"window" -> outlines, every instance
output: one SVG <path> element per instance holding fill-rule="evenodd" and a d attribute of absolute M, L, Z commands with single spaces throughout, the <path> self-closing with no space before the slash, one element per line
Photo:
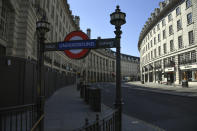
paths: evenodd
<path fill-rule="evenodd" d="M 47 1 L 47 9 L 49 10 L 50 1 Z"/>
<path fill-rule="evenodd" d="M 156 45 L 156 37 L 154 37 L 154 45 Z"/>
<path fill-rule="evenodd" d="M 153 32 L 155 35 L 155 29 L 154 27 Z"/>
<path fill-rule="evenodd" d="M 160 42 L 160 34 L 158 34 L 158 42 Z"/>
<path fill-rule="evenodd" d="M 196 62 L 196 51 L 195 50 L 191 52 L 191 60 L 194 62 Z"/>
<path fill-rule="evenodd" d="M 166 44 L 166 43 L 163 44 L 163 49 L 165 55 L 167 53 Z"/>
<path fill-rule="evenodd" d="M 186 8 L 192 7 L 190 6 L 192 5 L 191 0 L 186 0 Z"/>
<path fill-rule="evenodd" d="M 180 15 L 181 11 L 180 12 L 180 7 L 177 7 L 176 10 L 176 14 L 177 16 Z"/>
<path fill-rule="evenodd" d="M 187 16 L 187 23 L 188 25 L 192 24 L 192 13 L 189 13 Z"/>
<path fill-rule="evenodd" d="M 151 60 L 153 57 L 153 52 L 151 50 Z"/>
<path fill-rule="evenodd" d="M 155 48 L 154 50 L 154 57 L 156 58 L 157 57 L 156 50 Z"/>
<path fill-rule="evenodd" d="M 151 42 L 151 48 L 153 46 L 152 43 L 152 39 Z"/>
<path fill-rule="evenodd" d="M 172 52 L 174 49 L 174 44 L 173 40 L 170 40 L 170 51 Z"/>
<path fill-rule="evenodd" d="M 172 19 L 172 15 L 171 12 L 168 16 L 168 21 L 169 23 Z"/>
<path fill-rule="evenodd" d="M 165 20 L 164 18 L 162 21 L 162 26 L 165 26 L 166 25 Z"/>
<path fill-rule="evenodd" d="M 188 32 L 189 41 L 189 45 L 195 44 L 194 43 L 193 31 L 189 31 L 191 32 Z"/>
<path fill-rule="evenodd" d="M 5 0 L 3 0 L 2 3 L 2 7 L 0 9 L 0 38 L 4 39 L 5 41 L 7 38 L 7 34 L 6 36 L 7 32 L 7 24 L 8 12 L 7 7 L 5 3 Z"/>
<path fill-rule="evenodd" d="M 182 38 L 182 36 L 179 36 L 178 39 L 178 45 L 179 49 L 183 47 Z"/>
<path fill-rule="evenodd" d="M 163 31 L 163 39 L 167 38 L 166 37 L 166 33 L 164 29 Z"/>
<path fill-rule="evenodd" d="M 177 23 L 177 31 L 181 30 L 182 29 L 182 25 L 181 20 L 178 20 Z"/>
<path fill-rule="evenodd" d="M 161 47 L 159 45 L 158 50 L 159 57 L 161 54 Z"/>
<path fill-rule="evenodd" d="M 157 27 L 157 31 L 161 30 L 160 29 L 160 25 L 158 23 Z"/>
<path fill-rule="evenodd" d="M 171 24 L 169 27 L 169 36 L 173 34 L 173 28 Z"/>
<path fill-rule="evenodd" d="M 52 6 L 51 17 L 53 20 L 54 18 L 54 6 Z"/>

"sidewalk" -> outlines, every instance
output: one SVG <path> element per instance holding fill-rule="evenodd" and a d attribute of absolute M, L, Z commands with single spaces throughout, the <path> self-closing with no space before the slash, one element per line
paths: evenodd
<path fill-rule="evenodd" d="M 68 86 L 60 89 L 53 94 L 46 102 L 45 107 L 45 131 L 71 131 L 78 128 L 82 127 L 85 123 L 85 118 L 89 118 L 89 122 L 96 120 L 96 114 L 99 114 L 100 118 L 101 118 L 106 115 L 112 109 L 104 105 L 102 105 L 101 113 L 97 112 L 93 112 L 90 108 L 90 106 L 85 103 L 80 97 L 79 93 L 76 89 L 76 86 L 72 85 L 73 86 Z M 132 117 L 123 114 L 123 131 L 140 131 L 144 130 L 149 131 L 156 131 L 160 130 L 161 131 L 159 128 L 144 122 Z"/>
<path fill-rule="evenodd" d="M 168 85 L 161 84 L 155 83 L 147 83 L 143 84 L 139 81 L 134 81 L 136 82 L 131 82 L 125 83 L 130 85 L 141 86 L 139 87 L 133 87 L 133 88 L 141 90 L 147 90 L 160 93 L 164 93 L 169 94 L 183 96 L 197 98 L 197 87 L 195 87 L 183 88 L 182 86 Z"/>

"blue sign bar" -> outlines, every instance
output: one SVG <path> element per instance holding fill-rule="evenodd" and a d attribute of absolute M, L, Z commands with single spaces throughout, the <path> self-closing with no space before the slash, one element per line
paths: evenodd
<path fill-rule="evenodd" d="M 58 49 L 61 50 L 78 49 L 82 49 L 95 48 L 96 46 L 96 40 L 84 40 L 78 41 L 80 40 L 76 41 L 72 41 L 60 42 L 58 44 Z"/>
<path fill-rule="evenodd" d="M 83 40 L 79 40 L 69 41 L 53 43 L 46 43 L 44 48 L 46 48 L 43 50 L 48 51 L 61 51 L 73 49 L 91 49 L 108 48 L 115 48 L 116 46 L 117 40 L 114 38 L 109 38 L 107 39 L 99 39 Z"/>

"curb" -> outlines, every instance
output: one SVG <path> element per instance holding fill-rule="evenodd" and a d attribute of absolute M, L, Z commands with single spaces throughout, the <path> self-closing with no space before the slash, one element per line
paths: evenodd
<path fill-rule="evenodd" d="M 139 86 L 138 88 L 134 87 L 136 88 L 130 87 L 128 88 L 132 88 L 138 90 L 142 90 L 151 92 L 155 92 L 158 93 L 171 95 L 182 96 L 190 98 L 195 98 L 196 100 L 197 96 L 193 96 L 187 95 L 180 93 L 177 92 L 175 93 L 170 92 L 166 91 L 161 91 L 160 88 L 158 92 L 158 90 L 155 90 L 147 86 L 140 87 L 142 85 L 128 84 L 127 82 L 127 85 L 130 85 Z M 148 88 L 149 89 L 144 89 L 144 88 Z"/>

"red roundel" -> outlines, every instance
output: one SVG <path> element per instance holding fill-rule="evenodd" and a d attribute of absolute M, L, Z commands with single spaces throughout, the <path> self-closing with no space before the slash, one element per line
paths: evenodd
<path fill-rule="evenodd" d="M 79 59 L 84 57 L 89 53 L 90 49 L 71 49 L 69 50 L 64 50 L 65 54 L 70 58 L 75 59 Z M 79 40 L 88 40 L 89 38 L 84 32 L 80 31 L 74 31 L 70 33 L 65 37 L 64 41 Z"/>

